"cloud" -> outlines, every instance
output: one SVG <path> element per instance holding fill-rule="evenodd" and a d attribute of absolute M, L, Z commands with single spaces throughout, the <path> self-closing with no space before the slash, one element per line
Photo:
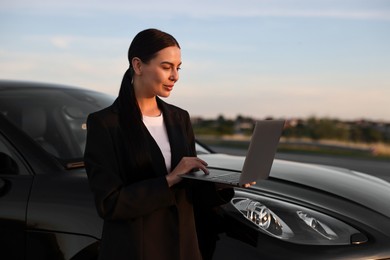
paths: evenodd
<path fill-rule="evenodd" d="M 74 39 L 72 37 L 62 36 L 54 36 L 49 39 L 49 40 L 54 46 L 60 49 L 68 49 L 70 45 Z"/>
<path fill-rule="evenodd" d="M 181 78 L 168 101 L 188 109 L 194 115 L 216 115 L 223 113 L 227 115 L 286 116 L 316 114 L 339 115 L 343 117 L 368 114 L 375 118 L 381 117 L 390 118 L 388 110 L 389 84 L 386 75 L 388 64 L 387 54 L 389 9 L 389 1 L 367 0 L 250 0 L 238 1 L 234 0 L 196 1 L 177 0 L 168 2 L 156 1 L 139 1 L 131 3 L 127 1 L 71 0 L 66 1 L 48 0 L 5 0 L 1 2 L 2 13 L 7 15 L 1 24 L 4 29 L 0 51 L 0 77 L 53 82 L 86 87 L 116 95 L 124 72 L 128 65 L 127 51 L 132 35 L 138 28 L 155 23 L 173 33 L 182 45 L 183 67 Z M 361 23 L 358 19 L 385 20 L 377 23 Z M 327 18 L 326 23 L 321 19 L 294 19 L 295 18 Z M 354 21 L 330 21 L 330 19 L 350 19 Z M 264 17 L 289 18 L 293 19 L 261 19 Z M 305 26 L 312 22 L 312 26 Z"/>

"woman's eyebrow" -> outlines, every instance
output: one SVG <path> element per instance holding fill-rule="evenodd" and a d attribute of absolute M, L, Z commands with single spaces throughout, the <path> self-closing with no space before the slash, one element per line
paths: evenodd
<path fill-rule="evenodd" d="M 171 66 L 175 66 L 175 64 L 171 62 L 167 61 L 164 61 L 160 63 L 162 64 L 160 65 L 167 64 Z M 176 66 L 181 66 L 182 62 L 181 62 Z"/>

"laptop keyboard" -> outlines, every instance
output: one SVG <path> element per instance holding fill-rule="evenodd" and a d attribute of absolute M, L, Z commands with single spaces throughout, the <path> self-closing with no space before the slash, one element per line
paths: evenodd
<path fill-rule="evenodd" d="M 238 183 L 239 181 L 239 179 L 240 175 L 238 174 L 229 174 L 227 175 L 219 176 L 214 179 L 222 180 L 228 182 Z"/>

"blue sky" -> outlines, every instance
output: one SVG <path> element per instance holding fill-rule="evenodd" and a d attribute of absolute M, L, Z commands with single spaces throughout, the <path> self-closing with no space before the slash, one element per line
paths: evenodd
<path fill-rule="evenodd" d="M 145 28 L 158 28 L 174 35 L 181 45 L 183 63 L 180 78 L 171 96 L 167 101 L 187 109 L 192 116 L 215 117 L 221 114 L 233 118 L 239 115 L 263 118 L 267 116 L 292 118 L 313 116 L 346 119 L 369 119 L 390 121 L 390 0 L 240 0 L 155 1 L 29 0 L 0 0 L 0 78 L 28 80 L 75 85 L 117 95 L 123 74 L 128 67 L 127 54 L 128 47 L 134 35 Z"/>

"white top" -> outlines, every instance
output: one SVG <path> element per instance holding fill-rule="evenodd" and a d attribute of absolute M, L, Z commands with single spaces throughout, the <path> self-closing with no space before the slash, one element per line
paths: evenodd
<path fill-rule="evenodd" d="M 158 145 L 164 157 L 165 163 L 168 173 L 170 172 L 171 168 L 171 152 L 170 145 L 166 128 L 164 124 L 163 117 L 162 113 L 160 116 L 155 117 L 151 117 L 143 115 L 143 121 L 149 132 L 152 136 Z"/>

